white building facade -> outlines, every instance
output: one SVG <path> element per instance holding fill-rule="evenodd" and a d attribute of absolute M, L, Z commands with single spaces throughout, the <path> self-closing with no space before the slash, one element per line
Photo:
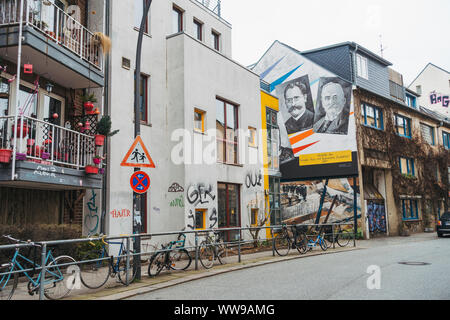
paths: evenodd
<path fill-rule="evenodd" d="M 261 128 L 261 101 L 259 76 L 231 59 L 231 25 L 220 17 L 218 8 L 208 2 L 209 7 L 195 0 L 178 0 L 174 1 L 153 1 L 142 46 L 141 85 L 139 92 L 141 99 L 141 136 L 156 167 L 142 170 L 149 174 L 151 181 L 150 190 L 138 200 L 141 207 L 135 208 L 134 216 L 142 225 L 142 232 L 147 233 L 242 226 L 249 226 L 253 212 L 265 210 L 262 160 L 261 132 L 256 128 Z M 110 36 L 113 44 L 111 53 L 109 93 L 110 107 L 113 129 L 120 129 L 119 133 L 111 138 L 108 150 L 107 192 L 105 230 L 108 235 L 131 234 L 133 229 L 133 192 L 130 186 L 130 179 L 134 169 L 119 166 L 134 140 L 134 74 L 138 27 L 145 0 L 111 2 Z M 249 139 L 249 131 L 258 133 L 253 138 Z M 228 238 L 233 239 L 237 235 L 230 233 Z"/>

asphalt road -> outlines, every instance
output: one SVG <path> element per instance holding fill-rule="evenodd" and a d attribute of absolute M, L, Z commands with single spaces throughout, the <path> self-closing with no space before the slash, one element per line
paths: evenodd
<path fill-rule="evenodd" d="M 393 243 L 389 241 L 383 244 L 360 250 L 302 258 L 232 272 L 179 285 L 130 298 L 130 300 L 234 300 L 307 300 L 312 299 L 329 300 L 372 300 L 385 299 L 389 300 L 418 299 L 423 300 L 450 299 L 450 238 L 436 239 L 422 241 Z M 405 265 L 398 262 L 423 262 L 427 265 Z M 376 278 L 377 272 L 368 274 L 368 269 L 375 270 L 379 267 L 379 283 Z M 368 290 L 368 281 L 370 286 L 376 288 Z"/>

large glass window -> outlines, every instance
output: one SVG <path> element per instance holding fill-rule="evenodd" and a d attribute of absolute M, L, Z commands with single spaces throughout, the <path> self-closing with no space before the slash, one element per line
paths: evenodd
<path fill-rule="evenodd" d="M 38 96 L 34 89 L 29 88 L 21 85 L 20 87 L 19 94 L 19 107 L 22 111 L 25 116 L 29 116 L 36 117 L 37 115 L 37 110 Z"/>
<path fill-rule="evenodd" d="M 234 105 L 219 99 L 216 100 L 217 111 L 216 115 L 217 145 L 217 161 L 230 164 L 238 164 L 238 115 L 238 107 Z"/>
<path fill-rule="evenodd" d="M 279 170 L 279 130 L 278 126 L 277 117 L 278 113 L 274 110 L 266 107 L 267 138 L 268 146 L 267 145 L 268 161 L 268 169 Z"/>
<path fill-rule="evenodd" d="M 401 116 L 396 114 L 394 117 L 395 119 L 395 127 L 396 133 L 400 136 L 408 138 L 411 138 L 411 119 L 406 117 Z"/>
<path fill-rule="evenodd" d="M 417 174 L 415 172 L 414 159 L 405 157 L 400 157 L 399 160 L 400 170 L 403 175 L 407 175 L 414 176 Z"/>
<path fill-rule="evenodd" d="M 435 144 L 435 140 L 434 127 L 421 123 L 421 131 L 423 139 L 429 144 L 434 146 Z"/>
<path fill-rule="evenodd" d="M 269 194 L 270 216 L 270 221 L 271 225 L 280 225 L 282 221 L 281 216 L 281 209 L 280 202 L 281 204 L 280 183 L 280 179 L 275 177 L 269 177 Z"/>
<path fill-rule="evenodd" d="M 49 96 L 45 95 L 44 98 L 43 115 L 43 119 L 53 124 L 61 126 L 62 116 L 61 111 L 62 113 L 62 102 L 59 100 Z M 58 117 L 53 117 L 54 113 L 58 115 Z"/>
<path fill-rule="evenodd" d="M 364 125 L 378 129 L 384 130 L 383 118 L 383 114 L 381 109 L 377 107 L 369 105 L 370 104 L 363 103 L 361 106 L 362 121 Z"/>
<path fill-rule="evenodd" d="M 450 134 L 446 132 L 444 132 L 442 133 L 443 139 L 443 144 L 445 149 L 448 150 L 450 149 Z"/>
<path fill-rule="evenodd" d="M 367 79 L 368 79 L 368 62 L 367 58 L 360 56 L 362 55 L 357 54 L 356 56 L 357 68 L 357 75 L 362 78 Z"/>
<path fill-rule="evenodd" d="M 240 187 L 239 185 L 224 183 L 218 183 L 218 224 L 219 228 L 225 228 L 240 227 L 241 222 L 240 213 Z M 225 233 L 225 239 L 229 241 L 236 240 L 238 239 L 238 231 L 230 231 Z"/>

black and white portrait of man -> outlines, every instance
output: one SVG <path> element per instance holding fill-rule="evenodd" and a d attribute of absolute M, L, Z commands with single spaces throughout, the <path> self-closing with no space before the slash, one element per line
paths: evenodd
<path fill-rule="evenodd" d="M 350 109 L 351 97 L 351 84 L 346 82 L 339 78 L 334 77 L 332 78 L 321 78 L 319 86 L 317 103 L 314 124 L 314 133 L 320 133 L 333 134 L 348 135 L 348 130 Z"/>
<path fill-rule="evenodd" d="M 291 81 L 286 84 L 283 91 L 284 102 L 288 117 L 285 126 L 288 134 L 291 134 L 309 129 L 313 127 L 314 117 L 314 110 L 308 77 L 307 75 Z"/>

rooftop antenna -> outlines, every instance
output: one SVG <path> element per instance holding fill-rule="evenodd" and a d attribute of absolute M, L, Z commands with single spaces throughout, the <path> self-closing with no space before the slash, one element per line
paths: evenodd
<path fill-rule="evenodd" d="M 382 37 L 381 33 L 379 36 L 380 40 L 380 54 L 383 59 L 384 57 L 384 51 L 388 48 L 384 47 L 383 46 Z"/>

